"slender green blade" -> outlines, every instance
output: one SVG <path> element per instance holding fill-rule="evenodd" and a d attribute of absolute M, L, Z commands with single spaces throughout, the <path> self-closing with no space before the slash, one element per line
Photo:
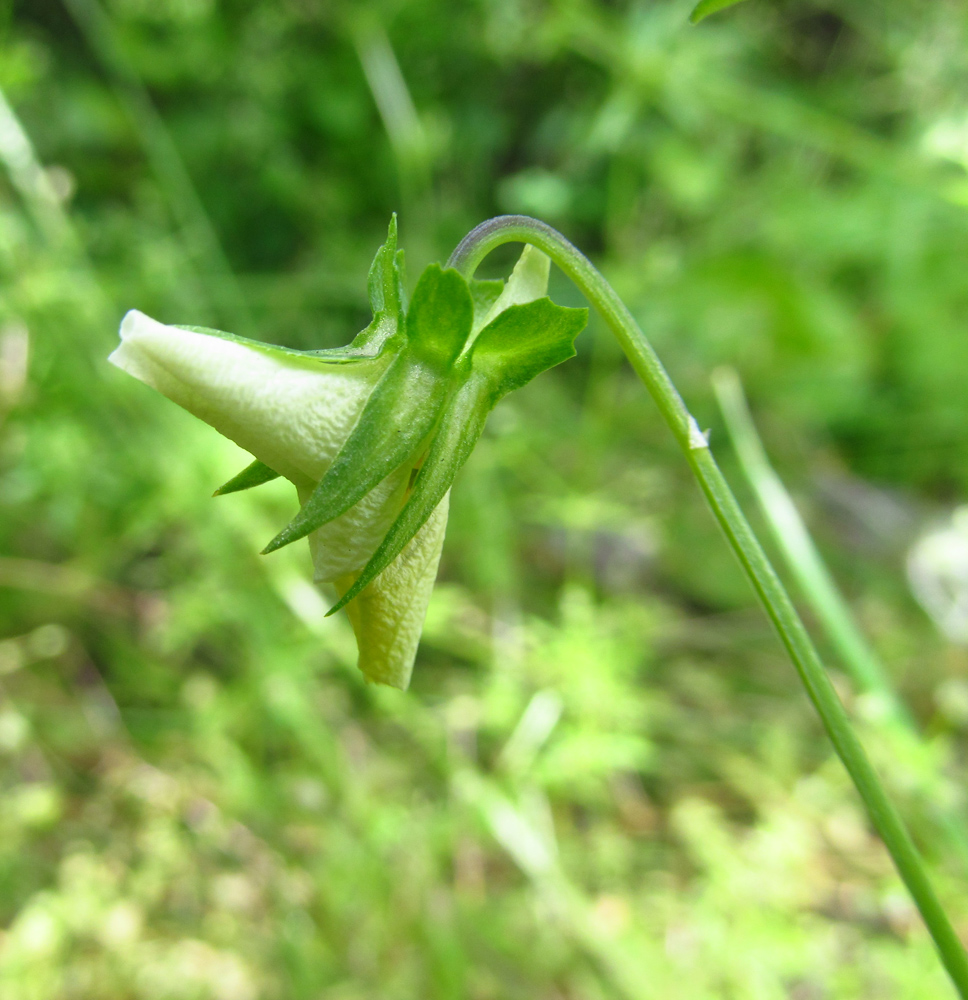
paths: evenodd
<path fill-rule="evenodd" d="M 279 474 L 260 461 L 256 460 L 214 492 L 213 496 L 224 495 L 252 488 L 273 480 L 279 478 Z"/>
<path fill-rule="evenodd" d="M 713 14 L 744 1 L 745 0 L 700 0 L 691 13 L 689 19 L 691 23 L 696 24 Z"/>

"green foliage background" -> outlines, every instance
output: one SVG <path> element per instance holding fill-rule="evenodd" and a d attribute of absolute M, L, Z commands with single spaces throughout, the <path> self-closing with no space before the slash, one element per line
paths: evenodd
<path fill-rule="evenodd" d="M 303 546 L 255 555 L 296 510 L 285 483 L 212 501 L 210 492 L 246 462 L 237 448 L 104 362 L 125 309 L 306 348 L 343 344 L 365 323 L 365 269 L 396 209 L 413 276 L 482 219 L 502 211 L 533 213 L 560 228 L 600 264 L 652 339 L 738 486 L 707 378 L 720 362 L 740 368 L 770 452 L 929 740 L 917 752 L 964 784 L 968 655 L 942 641 L 905 591 L 904 549 L 968 490 L 968 104 L 968 12 L 959 2 L 755 0 L 690 26 L 690 4 L 663 0 L 385 0 L 8 0 L 0 6 L 0 88 L 15 114 L 0 131 L 0 995 L 11 1000 L 470 998 L 793 998 L 933 998 L 951 995 L 927 939 L 778 647 L 646 396 L 608 336 L 593 322 L 573 360 L 499 405 L 455 489 L 448 540 L 411 693 L 364 686 L 345 619 L 326 619 Z M 865 737 L 917 834 L 957 925 L 968 932 L 964 863 L 940 849 L 903 757 L 883 750 L 872 727 Z M 485 269 L 506 274 L 512 257 L 496 254 Z M 837 677 L 863 727 L 865 707 Z M 562 282 L 558 301 L 581 304 Z"/>

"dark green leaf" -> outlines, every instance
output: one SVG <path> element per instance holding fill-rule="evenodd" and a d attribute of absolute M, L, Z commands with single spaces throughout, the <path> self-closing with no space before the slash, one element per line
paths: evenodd
<path fill-rule="evenodd" d="M 256 460 L 218 489 L 213 495 L 218 496 L 249 489 L 263 484 L 278 478 L 280 474 L 276 472 L 260 461 Z"/>
<path fill-rule="evenodd" d="M 698 23 L 713 14 L 744 1 L 742 0 L 701 0 L 691 12 L 689 20 L 694 24 Z"/>

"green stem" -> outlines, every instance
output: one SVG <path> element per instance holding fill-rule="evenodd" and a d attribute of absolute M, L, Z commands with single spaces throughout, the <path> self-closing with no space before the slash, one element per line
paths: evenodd
<path fill-rule="evenodd" d="M 884 668 L 856 625 L 790 496 L 771 465 L 753 423 L 737 373 L 732 368 L 720 368 L 712 373 L 713 387 L 730 436 L 743 468 L 790 569 L 840 654 L 852 677 L 862 691 L 876 695 L 883 701 L 886 712 L 893 721 L 912 729 L 913 722 L 891 686 Z"/>
<path fill-rule="evenodd" d="M 680 445 L 713 512 L 787 650 L 837 752 L 864 801 L 873 824 L 880 835 L 921 914 L 960 997 L 968 1000 L 968 958 L 927 876 L 919 854 L 860 743 L 803 624 L 711 454 L 705 438 L 645 336 L 622 301 L 590 261 L 556 230 L 537 220 L 522 216 L 500 216 L 481 224 L 463 239 L 448 263 L 470 279 L 482 259 L 497 246 L 510 242 L 530 243 L 546 253 L 579 288 L 612 330 Z"/>
<path fill-rule="evenodd" d="M 742 468 L 754 492 L 781 553 L 808 602 L 858 688 L 877 699 L 878 709 L 871 717 L 871 722 L 880 728 L 898 754 L 905 754 L 927 812 L 964 865 L 968 863 L 968 835 L 963 816 L 949 805 L 951 795 L 945 781 L 922 752 L 923 741 L 917 727 L 890 682 L 888 672 L 854 620 L 847 602 L 840 592 L 793 501 L 771 464 L 754 424 L 738 374 L 734 369 L 723 367 L 713 372 L 712 381 L 719 405 Z"/>

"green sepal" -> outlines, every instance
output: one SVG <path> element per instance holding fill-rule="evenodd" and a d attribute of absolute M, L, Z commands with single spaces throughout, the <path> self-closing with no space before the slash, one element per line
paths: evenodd
<path fill-rule="evenodd" d="M 405 301 L 403 267 L 403 251 L 397 249 L 397 221 L 394 213 L 389 224 L 387 239 L 377 252 L 371 265 L 368 281 L 368 290 L 373 319 L 348 345 L 338 348 L 303 351 L 279 345 L 269 344 L 216 329 L 184 325 L 177 328 L 239 343 L 267 354 L 317 360 L 324 364 L 345 364 L 376 360 L 386 352 L 401 348 L 404 340 L 404 317 Z"/>
<path fill-rule="evenodd" d="M 451 370 L 472 328 L 473 304 L 467 284 L 457 271 L 430 265 L 418 281 L 406 322 L 407 345 L 393 361 L 371 394 L 354 429 L 326 473 L 293 520 L 263 550 L 265 555 L 306 535 L 347 511 L 389 474 L 416 455 L 438 421 L 451 384 Z"/>
<path fill-rule="evenodd" d="M 410 497 L 369 561 L 353 585 L 329 611 L 328 616 L 336 613 L 360 593 L 397 557 L 426 521 L 446 493 L 483 431 L 489 409 L 489 389 L 486 380 L 470 373 L 450 399 L 427 456 L 414 481 Z"/>
<path fill-rule="evenodd" d="M 374 390 L 353 430 L 327 471 L 294 518 L 262 551 L 266 554 L 303 537 L 347 511 L 380 482 L 413 455 L 431 432 L 446 399 L 448 384 L 425 365 L 414 362 L 407 350 L 396 357 Z"/>
<path fill-rule="evenodd" d="M 255 460 L 239 473 L 214 492 L 213 496 L 224 495 L 252 488 L 279 478 L 280 474 L 276 472 L 259 460 Z"/>
<path fill-rule="evenodd" d="M 355 583 L 327 614 L 334 614 L 354 598 L 399 555 L 443 498 L 483 431 L 488 413 L 505 394 L 526 384 L 538 374 L 575 355 L 574 340 L 587 323 L 588 310 L 560 307 L 545 298 L 508 308 L 481 331 L 468 358 L 461 362 L 460 380 L 447 404 L 425 461 L 417 475 L 409 499 Z"/>
<path fill-rule="evenodd" d="M 454 268 L 443 269 L 437 264 L 431 264 L 424 271 L 415 289 L 406 320 L 407 348 L 416 359 L 426 364 L 440 376 L 446 375 L 461 352 L 472 329 L 474 314 L 474 303 L 466 280 Z"/>
<path fill-rule="evenodd" d="M 474 372 L 486 377 L 492 398 L 491 406 L 508 393 L 525 385 L 540 373 L 575 356 L 574 340 L 587 323 L 588 309 L 561 307 L 545 297 L 524 304 L 514 305 L 503 311 L 480 332 L 474 343 L 471 358 Z"/>
<path fill-rule="evenodd" d="M 404 252 L 398 248 L 397 217 L 394 212 L 389 225 L 387 239 L 377 252 L 370 267 L 367 284 L 369 301 L 374 319 L 347 347 L 338 349 L 337 352 L 352 353 L 358 356 L 378 356 L 387 345 L 402 346 L 403 338 L 405 307 L 404 272 Z M 324 350 L 309 353 L 319 356 L 328 356 L 335 352 Z"/>

